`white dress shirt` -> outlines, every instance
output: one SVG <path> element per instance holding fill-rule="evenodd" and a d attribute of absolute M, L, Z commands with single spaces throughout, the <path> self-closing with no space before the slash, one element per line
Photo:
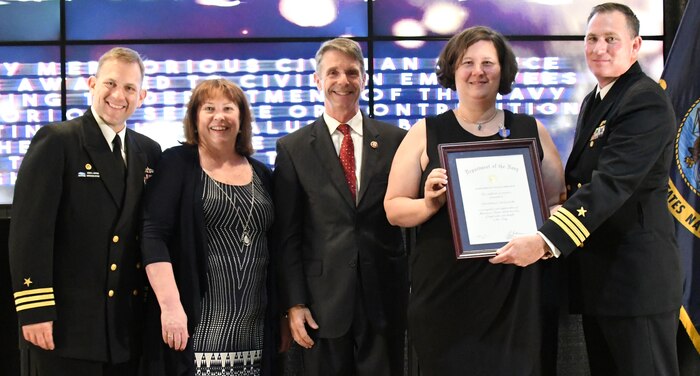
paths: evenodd
<path fill-rule="evenodd" d="M 119 133 L 115 132 L 112 127 L 106 124 L 102 118 L 91 108 L 90 109 L 94 117 L 95 118 L 102 133 L 111 151 L 113 148 L 113 142 L 114 137 L 120 137 L 121 141 L 121 146 L 122 148 L 121 153 L 126 165 L 126 153 L 125 149 L 126 147 L 125 140 L 126 128 L 126 124 Z"/>

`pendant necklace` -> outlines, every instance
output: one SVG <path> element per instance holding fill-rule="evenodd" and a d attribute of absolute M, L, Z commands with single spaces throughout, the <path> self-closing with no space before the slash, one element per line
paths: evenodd
<path fill-rule="evenodd" d="M 241 242 L 246 246 L 251 246 L 252 240 L 250 233 L 250 224 L 252 216 L 252 213 L 255 201 L 255 174 L 251 165 L 251 199 L 250 210 L 246 222 L 242 224 L 242 232 L 240 236 Z M 220 185 L 217 181 L 210 177 L 210 178 L 214 183 L 216 187 L 217 187 L 230 203 L 235 210 L 236 206 L 231 198 Z"/>
<path fill-rule="evenodd" d="M 476 124 L 477 130 L 481 131 L 484 125 L 489 123 L 490 122 L 498 115 L 499 111 L 495 109 L 493 114 L 489 119 L 479 122 L 471 122 L 461 115 L 459 107 L 455 112 L 460 119 L 468 124 Z"/>

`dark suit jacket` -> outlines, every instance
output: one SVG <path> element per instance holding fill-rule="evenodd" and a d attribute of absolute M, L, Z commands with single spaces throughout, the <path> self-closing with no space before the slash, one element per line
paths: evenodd
<path fill-rule="evenodd" d="M 192 335 L 201 318 L 201 299 L 207 290 L 207 272 L 208 250 L 202 198 L 203 192 L 202 170 L 197 145 L 182 145 L 165 150 L 157 172 L 146 190 L 144 209 L 144 224 L 142 244 L 144 266 L 156 262 L 168 262 L 172 264 L 182 304 L 188 319 L 188 332 Z M 162 341 L 160 309 L 155 294 L 148 295 L 147 325 L 142 373 L 146 375 L 173 375 L 194 374 L 194 357 L 193 340 L 188 341 L 186 349 L 180 352 L 171 349 Z M 263 355 L 263 375 L 271 374 L 276 347 L 277 329 L 280 313 L 276 311 L 276 298 L 273 293 L 275 284 L 273 277 L 274 254 L 270 249 L 270 263 L 268 269 L 268 294 Z M 271 171 L 267 166 L 252 158 L 247 158 L 262 181 L 266 191 L 271 194 Z"/>
<path fill-rule="evenodd" d="M 636 63 L 617 80 L 599 106 L 593 111 L 588 111 L 596 91 L 591 92 L 583 102 L 572 151 L 566 166 L 565 174 L 569 198 L 560 210 L 545 223 L 541 230 L 567 257 L 570 269 L 572 309 L 587 314 L 622 316 L 647 315 L 665 312 L 681 307 L 681 278 L 679 254 L 675 240 L 673 221 L 666 205 L 668 175 L 671 164 L 675 131 L 675 116 L 668 98 L 659 85 L 644 74 Z"/>
<path fill-rule="evenodd" d="M 128 170 L 125 184 L 119 173 L 115 159 L 90 110 L 82 116 L 69 121 L 43 127 L 35 135 L 19 170 L 12 210 L 9 248 L 12 282 L 20 325 L 49 321 L 54 321 L 53 332 L 57 355 L 86 360 L 120 363 L 129 360 L 132 353 L 138 350 L 141 341 L 139 329 L 143 307 L 144 274 L 140 264 L 140 250 L 138 238 L 140 226 L 140 205 L 145 180 L 160 156 L 160 147 L 155 141 L 127 129 L 126 142 Z M 118 198 L 125 185 L 126 189 L 123 202 Z"/>
<path fill-rule="evenodd" d="M 397 127 L 371 119 L 363 115 L 363 145 L 360 186 L 357 206 L 352 198 L 326 124 L 322 117 L 311 124 L 279 139 L 277 143 L 276 167 L 274 172 L 276 216 L 276 226 L 279 230 L 280 274 L 281 298 L 286 308 L 299 304 L 308 306 L 320 328 L 318 334 L 324 338 L 334 338 L 345 334 L 350 327 L 358 286 L 362 286 L 361 292 L 370 321 L 379 329 L 403 331 L 405 327 L 407 292 L 407 265 L 405 249 L 400 229 L 388 223 L 383 204 L 391 162 L 397 148 L 406 132 Z"/>

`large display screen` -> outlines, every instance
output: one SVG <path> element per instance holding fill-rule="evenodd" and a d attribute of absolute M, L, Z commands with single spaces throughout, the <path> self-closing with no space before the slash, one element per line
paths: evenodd
<path fill-rule="evenodd" d="M 0 45 L 0 205 L 11 204 L 17 171 L 33 136 L 41 126 L 79 116 L 91 105 L 86 79 L 95 72 L 99 56 L 113 46 L 113 38 L 176 38 L 188 36 L 196 41 L 150 40 L 128 45 L 144 55 L 146 68 L 145 88 L 149 91 L 143 105 L 128 122 L 128 126 L 155 139 L 166 149 L 183 140 L 182 120 L 192 87 L 208 77 L 224 77 L 241 86 L 250 101 L 254 118 L 254 156 L 272 167 L 275 157 L 275 143 L 278 138 L 308 124 L 323 113 L 323 96 L 314 83 L 315 53 L 324 37 L 284 39 L 270 38 L 303 35 L 302 31 L 312 31 L 324 35 L 370 35 L 361 42 L 367 61 L 369 85 L 361 97 L 362 110 L 377 118 L 407 129 L 420 118 L 438 114 L 456 107 L 456 93 L 438 86 L 434 69 L 437 56 L 446 41 L 433 38 L 392 40 L 392 35 L 374 39 L 367 31 L 367 2 L 360 0 L 332 0 L 338 9 L 354 9 L 326 26 L 290 27 L 275 17 L 285 1 L 218 1 L 130 0 L 99 2 L 106 8 L 115 9 L 128 17 L 99 17 L 95 2 L 76 0 L 65 2 L 67 39 L 61 42 L 34 46 Z M 583 54 L 583 37 L 515 36 L 512 44 L 518 57 L 520 70 L 512 94 L 497 98 L 499 108 L 533 115 L 548 128 L 564 160 L 568 157 L 581 100 L 596 85 L 586 66 Z M 403 12 L 413 12 L 437 1 L 384 0 L 373 2 L 375 31 L 395 35 L 388 29 L 382 31 L 380 23 L 390 24 Z M 657 38 L 643 41 L 640 61 L 644 70 L 655 80 L 662 72 L 662 42 Z M 224 43 L 216 40 L 195 40 L 197 36 L 229 35 L 228 25 L 241 25 L 245 23 L 261 26 L 260 33 Z M 195 19 L 214 7 L 219 18 L 212 18 L 212 26 L 198 27 L 174 16 L 187 14 Z M 492 10 L 500 13 L 501 1 L 488 8 L 485 2 L 475 0 L 470 2 L 440 1 L 470 8 L 472 14 Z M 540 32 L 576 33 L 584 31 L 576 25 L 564 30 L 553 24 L 565 18 L 553 18 Z M 534 18 L 524 10 L 554 1 L 519 1 L 511 6 L 523 10 L 523 18 Z M 562 12 L 572 12 L 572 1 L 547 6 Z M 642 19 L 642 25 L 655 24 L 648 32 L 660 32 L 660 19 Z M 250 12 L 234 22 L 222 22 L 230 12 Z M 20 2 L 0 1 L 0 18 L 5 16 L 3 10 Z M 645 3 L 639 6 L 643 15 L 656 6 Z M 495 27 L 500 30 L 517 21 L 510 19 Z M 273 15 L 262 12 L 265 4 L 276 9 Z M 166 22 L 168 26 L 157 29 L 155 20 Z M 582 20 L 567 17 L 569 23 L 582 24 Z M 140 13 L 154 22 L 139 22 Z M 37 3 L 48 6 L 58 2 L 50 0 Z M 66 92 L 62 91 L 62 71 L 65 76 Z M 537 34 L 536 29 L 521 29 L 522 32 Z M 101 22 L 99 28 L 89 22 Z M 161 8 L 165 16 L 154 10 Z"/>
<path fill-rule="evenodd" d="M 33 136 L 40 127 L 48 123 L 62 120 L 61 105 L 61 85 L 58 47 L 0 47 L 0 73 L 0 204 L 11 204 L 17 170 Z"/>
<path fill-rule="evenodd" d="M 31 1 L 23 0 L 0 0 L 0 42 L 5 41 L 50 41 L 57 40 L 60 35 L 60 0 L 35 0 Z M 1 54 L 0 60 L 4 60 Z"/>
<path fill-rule="evenodd" d="M 505 0 L 383 0 L 374 2 L 374 15 L 373 19 L 374 31 L 377 35 L 417 37 L 435 35 L 451 35 L 471 26 L 484 25 L 498 30 L 505 35 L 520 36 L 582 35 L 585 33 L 586 19 L 592 7 L 603 2 L 599 0 L 523 0 L 519 1 Z M 617 1 L 631 7 L 640 20 L 640 35 L 663 35 L 663 1 L 635 0 Z"/>
<path fill-rule="evenodd" d="M 305 125 L 323 112 L 323 97 L 316 87 L 313 77 L 316 65 L 314 55 L 320 43 L 270 43 L 149 45 L 129 46 L 137 50 L 147 58 L 145 62 L 146 74 L 144 85 L 148 93 L 141 108 L 137 109 L 128 123 L 130 127 L 157 140 L 164 149 L 176 145 L 184 139 L 182 123 L 185 113 L 185 107 L 196 84 L 209 77 L 223 77 L 239 85 L 247 95 L 255 122 L 253 144 L 258 159 L 270 165 L 274 163 L 275 142 L 277 138 Z M 76 46 L 67 48 L 68 65 L 67 76 L 67 118 L 73 118 L 83 113 L 90 105 L 90 98 L 87 91 L 87 78 L 96 71 L 98 57 L 113 46 Z"/>
<path fill-rule="evenodd" d="M 103 1 L 87 0 L 66 1 L 66 34 L 68 39 L 82 40 L 153 39 L 177 38 L 181 39 L 204 38 L 317 37 L 331 37 L 342 35 L 361 37 L 367 36 L 367 2 L 362 0 L 137 0 Z"/>
<path fill-rule="evenodd" d="M 549 41 L 532 42 L 516 41 L 511 43 L 517 57 L 519 68 L 511 94 L 497 97 L 497 107 L 534 116 L 545 125 L 555 142 L 563 160 L 566 161 L 570 151 L 581 101 L 596 85 L 595 77 L 588 71 L 583 53 L 583 41 Z M 456 107 L 459 100 L 454 91 L 439 86 L 435 72 L 435 64 L 440 51 L 447 42 L 417 41 L 375 42 L 375 58 L 373 78 L 375 87 L 373 112 L 377 118 L 390 122 L 407 129 L 417 120 L 426 116 L 433 116 Z M 663 43 L 659 41 L 643 41 L 639 57 L 640 64 L 646 73 L 657 81 L 663 70 L 662 52 Z"/>

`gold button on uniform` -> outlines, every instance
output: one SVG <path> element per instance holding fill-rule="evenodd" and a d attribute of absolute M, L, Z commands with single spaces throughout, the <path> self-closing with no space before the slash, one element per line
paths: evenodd
<path fill-rule="evenodd" d="M 141 267 L 141 263 L 139 262 L 137 262 L 135 266 L 136 266 L 136 269 L 140 269 Z"/>
<path fill-rule="evenodd" d="M 114 235 L 112 239 L 113 243 L 118 243 L 119 241 L 119 236 Z"/>
<path fill-rule="evenodd" d="M 582 186 L 581 182 L 580 184 L 579 182 L 577 185 L 577 188 L 581 188 Z"/>
<path fill-rule="evenodd" d="M 133 297 L 134 296 L 138 296 L 139 292 L 138 289 L 134 289 L 132 292 Z"/>
<path fill-rule="evenodd" d="M 117 269 L 117 265 L 115 264 L 111 264 L 110 269 L 112 271 L 116 271 Z"/>
<path fill-rule="evenodd" d="M 109 290 L 108 292 L 108 296 L 111 297 L 113 297 L 115 293 L 114 290 Z"/>

